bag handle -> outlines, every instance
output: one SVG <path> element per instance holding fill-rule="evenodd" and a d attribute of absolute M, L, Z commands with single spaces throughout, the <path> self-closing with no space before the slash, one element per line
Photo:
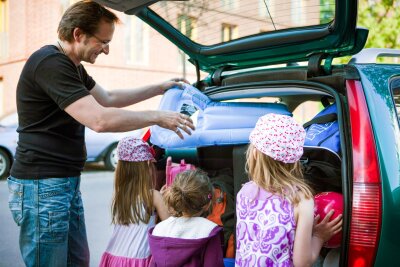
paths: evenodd
<path fill-rule="evenodd" d="M 335 113 L 330 113 L 332 114 L 328 114 L 317 117 L 308 122 L 307 122 L 304 124 L 303 125 L 304 128 L 306 128 L 311 125 L 314 124 L 318 124 L 332 122 L 337 120 L 337 114 Z"/>

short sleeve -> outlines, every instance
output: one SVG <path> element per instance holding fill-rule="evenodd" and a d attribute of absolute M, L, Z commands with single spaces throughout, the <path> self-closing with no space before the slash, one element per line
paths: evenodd
<path fill-rule="evenodd" d="M 82 72 L 64 55 L 54 54 L 45 58 L 38 64 L 34 74 L 35 81 L 40 88 L 63 110 L 72 103 L 90 94 L 89 89 L 92 89 L 95 83 L 91 77 L 84 71 L 86 77 L 82 77 Z M 92 85 L 92 87 L 88 88 L 86 87 Z"/>
<path fill-rule="evenodd" d="M 87 73 L 85 67 L 84 69 L 83 65 L 79 65 L 78 68 L 79 74 L 80 72 L 80 77 L 82 78 L 82 82 L 84 83 L 86 88 L 90 91 L 95 85 L 96 84 L 92 77 Z"/>

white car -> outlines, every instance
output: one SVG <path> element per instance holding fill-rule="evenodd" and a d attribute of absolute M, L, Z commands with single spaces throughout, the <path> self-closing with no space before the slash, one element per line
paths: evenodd
<path fill-rule="evenodd" d="M 139 130 L 122 133 L 98 133 L 86 127 L 85 132 L 85 136 L 87 155 L 87 162 L 99 162 L 103 161 L 106 169 L 109 170 L 114 170 L 118 160 L 116 156 L 116 148 L 119 140 L 126 136 L 135 136 L 140 138 L 144 130 Z M 16 132 L 18 125 L 18 118 L 16 112 L 0 118 L 0 179 L 8 176 L 16 149 L 18 138 L 18 133 Z"/>

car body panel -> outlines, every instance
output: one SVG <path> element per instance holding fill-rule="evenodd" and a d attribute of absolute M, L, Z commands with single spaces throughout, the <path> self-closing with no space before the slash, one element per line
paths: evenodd
<path fill-rule="evenodd" d="M 392 256 L 397 255 L 400 247 L 400 232 L 395 230 L 400 224 L 400 128 L 390 90 L 390 81 L 395 77 L 400 77 L 400 65 L 379 65 L 378 69 L 376 64 L 354 64 L 360 74 L 373 128 L 379 161 L 382 184 L 383 209 L 381 231 L 375 266 L 393 266 L 398 263 L 398 259 Z"/>
<path fill-rule="evenodd" d="M 16 133 L 16 127 L 14 126 L 0 126 L 0 137 L 1 135 L 0 142 L 0 148 L 1 148 L 7 152 L 10 156 L 13 156 L 15 152 L 17 144 L 18 139 L 18 135 Z"/>

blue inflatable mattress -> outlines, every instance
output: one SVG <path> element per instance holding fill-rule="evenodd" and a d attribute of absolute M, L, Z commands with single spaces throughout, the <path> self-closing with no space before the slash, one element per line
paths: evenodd
<path fill-rule="evenodd" d="M 185 140 L 180 139 L 175 132 L 156 126 L 151 126 L 151 142 L 156 145 L 163 148 L 185 148 L 219 145 L 244 144 L 249 143 L 249 134 L 254 127 L 259 117 L 268 113 L 275 113 L 288 115 L 292 115 L 287 109 L 285 105 L 277 103 L 226 102 L 221 102 L 213 101 L 208 97 L 194 87 L 187 85 L 184 90 L 174 88 L 167 91 L 161 100 L 159 110 L 167 110 L 180 112 L 191 116 L 197 129 L 189 135 L 182 131 Z"/>

